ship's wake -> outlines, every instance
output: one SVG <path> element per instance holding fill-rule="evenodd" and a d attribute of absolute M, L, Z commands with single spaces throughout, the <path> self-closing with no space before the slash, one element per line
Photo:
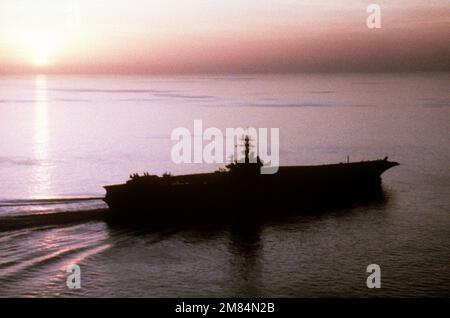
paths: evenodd
<path fill-rule="evenodd" d="M 7 231 L 35 227 L 51 226 L 93 221 L 102 219 L 106 216 L 107 207 L 100 197 L 85 197 L 83 198 L 57 198 L 35 199 L 7 200 L 0 201 L 0 231 Z"/>

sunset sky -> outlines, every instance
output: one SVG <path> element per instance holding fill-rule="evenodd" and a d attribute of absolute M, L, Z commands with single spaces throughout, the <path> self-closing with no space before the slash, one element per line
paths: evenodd
<path fill-rule="evenodd" d="M 49 0 L 0 0 L 0 73 L 44 72 L 53 73 L 250 73 L 332 71 L 448 71 L 450 40 L 450 0 L 369 0 L 220 0 L 151 0 L 103 1 L 81 0 L 63 1 Z M 367 5 L 374 2 L 381 6 L 382 29 L 370 29 L 366 27 Z"/>

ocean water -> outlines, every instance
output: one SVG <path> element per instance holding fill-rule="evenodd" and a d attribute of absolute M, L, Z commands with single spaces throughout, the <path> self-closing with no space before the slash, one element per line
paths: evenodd
<path fill-rule="evenodd" d="M 156 297 L 160 296 L 309 297 L 450 296 L 450 74 L 420 74 L 335 74 L 206 76 L 60 76 L 56 75 L 0 76 L 0 296 L 60 297 Z M 182 126 L 192 130 L 194 119 L 201 119 L 205 128 L 263 127 L 280 129 L 280 160 L 282 165 L 344 162 L 348 155 L 351 161 L 388 157 L 401 164 L 382 175 L 385 200 L 315 213 L 294 210 L 289 216 L 243 224 L 218 226 L 178 227 L 148 230 L 113 226 L 105 222 L 104 185 L 124 182 L 132 172 L 170 173 L 175 174 L 217 170 L 219 164 L 173 164 L 170 158 L 172 129 Z M 81 267 L 81 290 L 66 287 L 67 266 L 74 263 Z M 381 265 L 381 289 L 368 289 L 366 267 L 370 264 Z"/>

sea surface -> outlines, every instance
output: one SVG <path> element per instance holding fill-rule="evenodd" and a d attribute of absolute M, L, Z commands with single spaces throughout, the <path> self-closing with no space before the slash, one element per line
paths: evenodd
<path fill-rule="evenodd" d="M 51 297 L 195 297 L 199 296 L 268 297 L 381 297 L 450 296 L 450 75 L 446 73 L 418 74 L 351 74 L 156 76 L 62 76 L 56 75 L 0 76 L 0 296 Z M 195 119 L 202 120 L 204 128 L 280 128 L 280 159 L 282 165 L 320 164 L 371 159 L 387 157 L 402 164 L 383 174 L 384 200 L 314 213 L 293 209 L 291 214 L 273 219 L 241 224 L 153 229 L 127 228 L 105 222 L 104 185 L 125 182 L 131 173 L 177 174 L 216 170 L 221 164 L 176 164 L 171 161 L 171 131 L 183 126 L 192 131 Z M 77 263 L 81 269 L 81 289 L 70 289 L 66 286 L 67 266 Z M 366 285 L 368 264 L 378 264 L 381 268 L 381 289 L 369 289 Z"/>

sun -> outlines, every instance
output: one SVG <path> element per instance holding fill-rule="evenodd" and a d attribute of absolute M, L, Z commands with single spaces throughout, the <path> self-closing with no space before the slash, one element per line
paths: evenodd
<path fill-rule="evenodd" d="M 32 61 L 35 66 L 44 66 L 48 64 L 48 52 L 42 49 L 38 50 L 36 50 L 33 55 L 33 61 Z"/>
<path fill-rule="evenodd" d="M 28 62 L 36 67 L 42 67 L 46 66 L 50 64 L 55 52 L 56 46 L 56 39 L 55 35 L 49 32 L 37 31 L 29 31 L 23 34 L 25 49 L 28 53 Z"/>

